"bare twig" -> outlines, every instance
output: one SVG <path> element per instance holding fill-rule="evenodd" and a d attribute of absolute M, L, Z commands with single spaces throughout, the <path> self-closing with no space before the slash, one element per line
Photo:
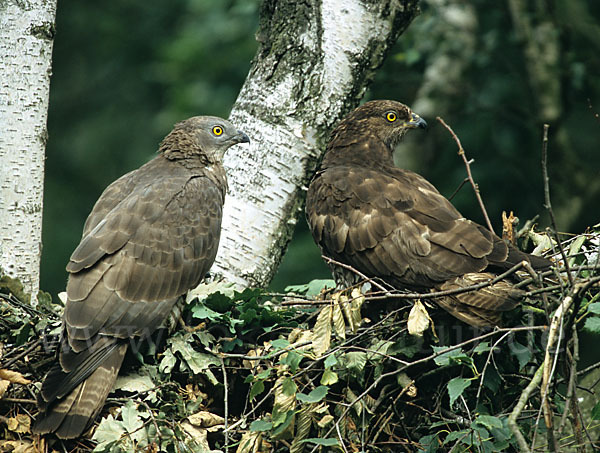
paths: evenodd
<path fill-rule="evenodd" d="M 37 404 L 37 401 L 33 399 L 20 398 L 4 397 L 0 399 L 0 402 L 4 403 L 15 404 Z"/>
<path fill-rule="evenodd" d="M 375 292 L 369 293 L 368 300 L 386 299 L 392 297 L 398 299 L 416 299 L 429 298 L 429 299 L 451 295 L 459 294 L 473 291 L 488 287 L 506 278 L 521 269 L 526 268 L 530 265 L 525 260 L 518 263 L 506 271 L 487 281 L 459 288 L 441 291 L 421 293 L 393 291 L 386 290 L 385 288 L 380 292 Z M 329 301 L 314 301 L 310 302 L 300 301 L 284 301 L 281 305 L 319 305 L 331 302 Z M 345 265 L 350 270 L 354 270 L 351 266 Z"/>
<path fill-rule="evenodd" d="M 337 266 L 341 267 L 354 273 L 366 282 L 368 282 L 382 291 L 388 291 L 388 288 L 386 288 L 377 282 L 351 266 L 344 263 L 342 263 L 324 255 L 321 257 L 329 264 L 333 264 Z"/>
<path fill-rule="evenodd" d="M 228 397 L 228 385 L 227 374 L 225 365 L 224 360 L 222 356 L 220 356 L 221 368 L 223 376 L 224 392 L 224 448 L 226 453 L 228 453 L 229 449 L 229 442 L 228 421 L 229 414 Z"/>
<path fill-rule="evenodd" d="M 2 368 L 4 368 L 8 369 L 11 365 L 25 356 L 32 351 L 39 345 L 43 342 L 42 337 L 38 337 L 32 344 L 23 351 L 16 356 L 7 361 L 6 363 L 2 364 Z"/>
<path fill-rule="evenodd" d="M 562 258 L 564 263 L 564 266 L 567 272 L 567 277 L 572 288 L 574 284 L 573 278 L 570 271 L 567 257 L 558 232 L 556 221 L 550 200 L 549 179 L 547 168 L 547 160 L 548 138 L 549 124 L 544 124 L 543 132 L 542 153 L 542 168 L 544 188 L 545 207 L 548 211 L 551 220 L 552 228 L 552 232 L 554 236 Z"/>
<path fill-rule="evenodd" d="M 517 420 L 524 408 L 532 392 L 539 384 L 542 379 L 544 366 L 542 364 L 538 369 L 530 382 L 521 394 L 518 401 L 513 410 L 508 418 L 508 425 L 519 445 L 520 451 L 526 453 L 531 453 L 531 450 L 517 424 Z"/>
<path fill-rule="evenodd" d="M 450 201 L 452 201 L 452 200 L 460 190 L 469 180 L 468 178 L 464 178 L 463 180 L 455 190 L 447 199 Z"/>
<path fill-rule="evenodd" d="M 438 116 L 436 118 L 450 133 L 457 144 L 459 149 L 458 154 L 462 157 L 467 171 L 468 179 L 472 186 L 489 230 L 494 233 L 493 227 L 489 218 L 482 199 L 480 193 L 478 184 L 476 184 L 474 180 L 470 169 L 470 165 L 473 161 L 467 159 L 464 149 L 459 139 L 450 126 L 446 124 L 442 118 Z"/>
<path fill-rule="evenodd" d="M 275 352 L 260 356 L 252 356 L 241 354 L 227 353 L 220 352 L 216 354 L 221 358 L 225 357 L 230 358 L 236 358 L 251 361 L 257 361 L 265 359 L 272 359 L 276 358 L 281 355 L 312 343 L 311 341 L 306 341 L 296 344 L 292 344 Z"/>
<path fill-rule="evenodd" d="M 493 345 L 490 350 L 483 368 L 481 374 L 480 382 L 476 396 L 476 401 L 475 406 L 479 405 L 479 401 L 485 375 L 487 368 L 490 362 L 495 349 L 498 345 L 501 342 L 508 336 L 512 333 L 511 332 L 507 332 L 499 338 Z"/>

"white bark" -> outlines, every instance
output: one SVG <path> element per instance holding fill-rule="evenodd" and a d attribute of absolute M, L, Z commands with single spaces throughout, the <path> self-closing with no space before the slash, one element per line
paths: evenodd
<path fill-rule="evenodd" d="M 252 67 L 231 114 L 231 120 L 252 139 L 249 147 L 239 146 L 229 151 L 225 158 L 230 189 L 226 200 L 220 249 L 212 271 L 242 287 L 267 285 L 271 279 L 284 252 L 303 204 L 305 186 L 312 175 L 330 129 L 348 110 L 357 104 L 388 49 L 417 13 L 417 0 L 362 1 L 358 0 L 313 0 L 304 2 L 266 0 L 262 5 L 260 29 L 256 35 L 261 44 Z"/>
<path fill-rule="evenodd" d="M 44 166 L 44 155 L 47 133 L 46 129 L 52 47 L 53 43 L 56 0 L 2 0 L 0 9 L 0 273 L 19 278 L 23 284 L 25 291 L 32 294 L 32 300 L 36 300 L 39 284 L 39 269 L 41 250 L 42 205 Z"/>

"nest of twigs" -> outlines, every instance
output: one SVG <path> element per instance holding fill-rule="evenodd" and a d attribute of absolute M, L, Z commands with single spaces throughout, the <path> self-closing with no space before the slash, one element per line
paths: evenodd
<path fill-rule="evenodd" d="M 280 295 L 252 289 L 238 294 L 225 285 L 214 284 L 193 294 L 185 308 L 182 329 L 138 353 L 123 370 L 127 378 L 119 383 L 87 440 L 61 442 L 49 436 L 42 440 L 31 437 L 30 425 L 37 412 L 35 404 L 36 388 L 54 357 L 53 348 L 60 332 L 61 303 L 54 304 L 43 294 L 36 309 L 20 299 L 19 292 L 4 284 L 0 291 L 0 451 L 212 451 L 248 452 L 375 451 L 592 451 L 599 446 L 600 406 L 596 395 L 600 364 L 595 348 L 600 334 L 599 248 L 600 234 L 597 228 L 565 240 L 553 234 L 528 234 L 556 262 L 552 270 L 536 276 L 516 267 L 509 272 L 519 274 L 528 296 L 523 305 L 509 314 L 505 327 L 483 332 L 465 326 L 434 307 L 435 294 L 416 294 L 394 291 L 370 279 L 344 292 L 320 291 L 324 282 L 313 282 Z M 417 332 L 409 326 L 418 314 L 428 320 Z"/>

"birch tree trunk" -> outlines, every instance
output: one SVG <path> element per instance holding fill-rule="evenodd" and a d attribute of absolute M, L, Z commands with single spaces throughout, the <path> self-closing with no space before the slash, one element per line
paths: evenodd
<path fill-rule="evenodd" d="M 252 139 L 249 147 L 235 147 L 224 157 L 230 185 L 225 205 L 221 245 L 212 271 L 241 287 L 267 285 L 274 274 L 293 231 L 297 218 L 301 214 L 306 186 L 314 171 L 330 129 L 350 109 L 356 106 L 387 52 L 418 12 L 418 0 L 311 0 L 300 2 L 293 0 L 265 0 L 260 11 L 261 16 L 257 39 L 260 45 L 247 78 L 231 113 L 231 120 Z"/>
<path fill-rule="evenodd" d="M 46 127 L 56 6 L 56 0 L 2 0 L 0 9 L 0 273 L 19 278 L 24 286 L 24 290 L 32 295 L 32 301 L 36 300 L 39 287 L 39 267 L 40 263 L 44 166 L 44 154 L 47 137 Z"/>

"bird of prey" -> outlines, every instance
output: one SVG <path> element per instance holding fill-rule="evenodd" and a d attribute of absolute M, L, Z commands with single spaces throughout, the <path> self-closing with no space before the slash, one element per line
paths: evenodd
<path fill-rule="evenodd" d="M 521 252 L 482 226 L 464 218 L 452 204 L 436 190 L 434 186 L 417 173 L 394 166 L 393 149 L 409 129 L 426 128 L 426 122 L 402 103 L 388 100 L 377 100 L 365 103 L 346 116 L 332 132 L 321 167 L 309 186 L 306 203 L 306 215 L 314 239 L 325 256 L 349 266 L 370 278 L 379 278 L 393 287 L 429 292 L 456 289 L 487 281 L 525 259 L 535 268 L 545 268 L 550 264 L 547 260 Z M 523 294 L 505 279 L 499 282 L 478 291 L 471 291 L 434 299 L 437 303 L 457 318 L 477 327 L 499 325 L 500 312 L 514 308 Z M 357 283 L 359 279 L 355 273 L 334 264 L 332 269 L 338 284 L 349 286 Z"/>
<path fill-rule="evenodd" d="M 81 241 L 73 253 L 68 264 L 67 300 L 64 312 L 62 339 L 56 354 L 56 361 L 46 376 L 38 397 L 41 414 L 34 428 L 35 433 L 54 433 L 60 438 L 75 438 L 82 434 L 100 411 L 115 381 L 129 343 L 149 335 L 165 321 L 178 299 L 200 283 L 214 261 L 219 241 L 224 199 L 227 188 L 226 176 L 221 161 L 226 150 L 234 144 L 250 142 L 247 135 L 239 131 L 229 122 L 218 117 L 198 116 L 179 122 L 160 144 L 158 156 L 136 170 L 126 174 L 107 187 L 100 197 L 86 221 Z"/>

